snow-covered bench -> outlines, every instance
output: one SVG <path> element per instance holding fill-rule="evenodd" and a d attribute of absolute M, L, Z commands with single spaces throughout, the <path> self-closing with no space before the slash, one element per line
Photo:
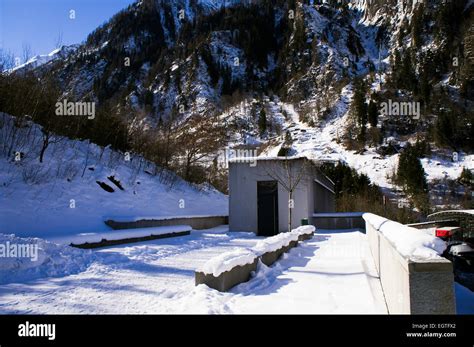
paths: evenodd
<path fill-rule="evenodd" d="M 243 248 L 237 248 L 232 251 L 224 253 L 216 257 L 212 258 L 200 269 L 195 272 L 195 285 L 203 284 L 220 291 L 226 291 L 238 284 L 248 281 L 251 277 L 251 273 L 257 269 L 257 265 L 259 260 L 266 265 L 270 266 L 280 258 L 282 254 L 297 246 L 299 241 L 303 241 L 309 239 L 313 236 L 315 230 L 315 226 L 302 226 L 286 233 L 281 233 L 275 236 L 264 239 L 260 241 L 251 249 Z"/>

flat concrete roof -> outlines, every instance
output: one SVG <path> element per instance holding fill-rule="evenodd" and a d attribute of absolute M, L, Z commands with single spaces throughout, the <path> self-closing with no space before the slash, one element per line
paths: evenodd
<path fill-rule="evenodd" d="M 274 156 L 276 157 L 237 157 L 228 159 L 229 163 L 247 163 L 250 161 L 279 161 L 298 160 L 305 159 L 311 161 L 313 161 L 304 156 L 283 157 Z"/>

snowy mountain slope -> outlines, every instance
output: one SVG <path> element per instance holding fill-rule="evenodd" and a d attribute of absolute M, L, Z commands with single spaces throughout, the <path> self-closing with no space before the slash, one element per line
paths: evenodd
<path fill-rule="evenodd" d="M 54 50 L 48 54 L 42 55 L 37 55 L 33 57 L 26 62 L 17 66 L 10 70 L 10 72 L 16 72 L 39 68 L 43 65 L 47 64 L 56 60 L 62 60 L 67 59 L 67 57 L 75 52 L 80 45 L 71 45 L 69 46 L 63 46 Z"/>
<path fill-rule="evenodd" d="M 391 179 L 397 167 L 399 154 L 381 156 L 374 147 L 368 147 L 364 153 L 360 153 L 346 149 L 340 141 L 344 130 L 349 122 L 349 107 L 352 96 L 352 90 L 350 85 L 342 89 L 340 98 L 334 109 L 335 113 L 331 117 L 316 127 L 312 127 L 300 121 L 300 116 L 292 105 L 277 100 L 272 111 L 278 113 L 283 109 L 288 116 L 288 120 L 281 116 L 280 131 L 283 135 L 288 131 L 294 140 L 292 147 L 295 155 L 303 155 L 313 159 L 325 162 L 343 162 L 354 168 L 360 173 L 367 175 L 372 182 L 383 188 L 391 190 L 398 189 Z M 434 153 L 429 158 L 421 159 L 429 182 L 446 178 L 457 179 L 464 168 L 474 170 L 474 154 L 459 153 L 457 162 L 452 162 L 451 152 L 443 153 Z M 270 145 L 260 155 L 277 156 L 282 144 L 278 143 L 274 146 Z M 251 137 L 252 133 L 260 142 L 266 141 L 250 130 L 247 135 Z"/>
<path fill-rule="evenodd" d="M 0 158 L 0 232 L 20 236 L 33 236 L 47 239 L 67 235 L 111 230 L 104 224 L 105 220 L 116 217 L 132 219 L 136 217 L 158 217 L 196 215 L 227 215 L 227 197 L 213 189 L 192 186 L 178 178 L 174 174 L 164 171 L 155 175 L 156 167 L 138 156 L 131 155 L 129 162 L 124 154 L 83 141 L 71 140 L 61 137 L 55 137 L 46 152 L 43 164 L 38 161 L 38 141 L 41 141 L 41 128 L 31 123 L 18 131 L 30 134 L 28 142 L 24 142 L 25 137 L 19 136 L 20 140 L 13 145 L 14 153 L 7 158 L 3 152 Z M 3 134 L 12 126 L 12 118 L 2 114 Z M 113 189 L 112 193 L 103 189 L 98 183 L 104 184 Z M 15 152 L 21 152 L 21 160 L 15 161 Z M 0 143 L 0 147 L 4 150 L 7 143 Z"/>
<path fill-rule="evenodd" d="M 421 4 L 406 0 L 372 1 L 366 0 L 350 0 L 347 6 L 333 1 L 312 5 L 310 1 L 202 1 L 180 0 L 174 2 L 146 0 L 133 4 L 90 35 L 86 42 L 67 58 L 37 69 L 38 74 L 49 74 L 60 79 L 65 96 L 96 101 L 99 106 L 107 103 L 132 105 L 131 117 L 143 112 L 147 126 L 153 126 L 164 120 L 171 119 L 184 128 L 188 117 L 217 115 L 227 127 L 228 147 L 252 144 L 263 154 L 277 154 L 284 142 L 287 130 L 293 139 L 293 154 L 305 154 L 313 158 L 333 161 L 342 160 L 384 188 L 398 190 L 391 178 L 396 170 L 399 153 L 384 153 L 383 149 L 389 145 L 402 150 L 406 144 L 429 136 L 432 153 L 421 161 L 430 182 L 442 179 L 456 180 L 463 168 L 472 169 L 472 152 L 461 146 L 438 146 L 433 139 L 433 128 L 446 110 L 464 111 L 467 115 L 474 104 L 469 80 L 468 55 L 462 60 L 460 70 L 450 65 L 451 50 L 461 57 L 462 50 L 468 53 L 469 25 L 474 11 L 467 0 L 460 19 L 446 24 L 437 14 L 452 9 L 433 0 L 425 1 Z M 367 103 L 373 96 L 378 104 L 389 99 L 420 101 L 420 86 L 409 90 L 404 86 L 394 85 L 395 68 L 403 71 L 412 69 L 420 84 L 422 79 L 437 95 L 419 123 L 402 117 L 390 117 L 380 114 L 377 125 L 369 127 L 379 143 L 365 143 L 357 151 L 347 147 L 347 134 L 355 126 L 353 116 L 353 83 L 357 77 L 370 86 L 365 96 Z M 268 127 L 263 133 L 259 130 L 259 115 L 262 110 L 266 111 Z M 452 163 L 452 151 L 459 153 L 460 160 Z M 399 67 L 394 66 L 397 54 L 401 55 Z M 130 58 L 130 66 L 124 66 L 125 58 Z M 463 84 L 467 92 L 461 95 Z M 453 27 L 451 35 L 446 27 Z M 442 102 L 437 100 L 441 92 Z"/>

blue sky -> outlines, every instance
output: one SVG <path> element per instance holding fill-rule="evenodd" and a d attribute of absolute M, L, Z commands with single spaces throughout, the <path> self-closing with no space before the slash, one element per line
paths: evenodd
<path fill-rule="evenodd" d="M 98 26 L 106 21 L 117 12 L 131 4 L 135 0 L 0 0 L 0 47 L 11 52 L 16 56 L 22 57 L 23 45 L 30 45 L 33 54 L 45 54 L 54 50 L 60 32 L 63 44 L 80 43 Z M 75 11 L 75 19 L 70 19 L 70 9 Z"/>

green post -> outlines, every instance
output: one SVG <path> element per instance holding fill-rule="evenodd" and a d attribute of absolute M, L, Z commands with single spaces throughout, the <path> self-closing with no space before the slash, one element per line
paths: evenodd
<path fill-rule="evenodd" d="M 310 224 L 308 222 L 308 218 L 304 218 L 302 219 L 301 220 L 301 224 L 302 226 Z"/>

